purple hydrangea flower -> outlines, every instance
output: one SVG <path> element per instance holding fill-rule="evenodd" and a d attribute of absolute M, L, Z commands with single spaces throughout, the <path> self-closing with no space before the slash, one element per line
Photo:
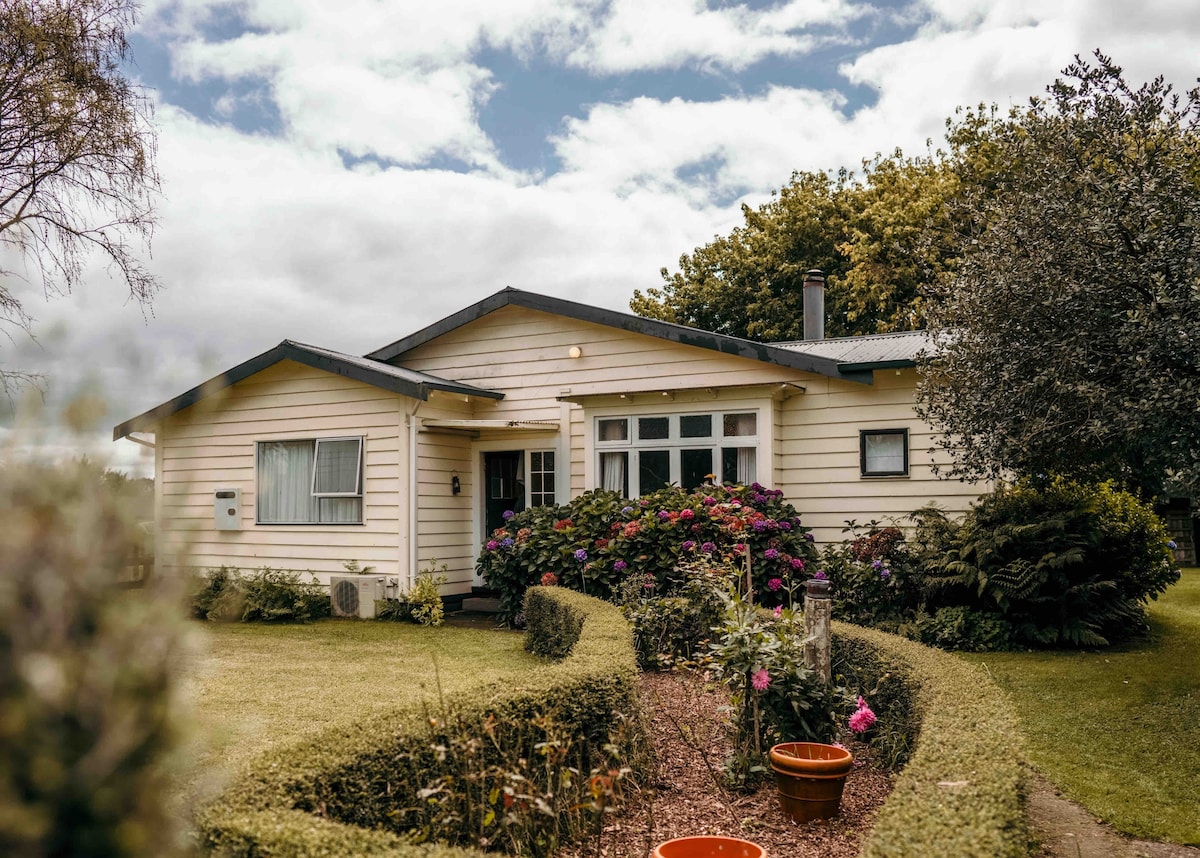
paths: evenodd
<path fill-rule="evenodd" d="M 827 580 L 827 575 L 822 571 L 818 571 L 813 574 L 813 580 Z"/>
<path fill-rule="evenodd" d="M 575 551 L 573 555 L 575 559 L 579 562 L 583 562 L 588 559 L 588 555 L 585 549 L 580 548 Z"/>
<path fill-rule="evenodd" d="M 886 580 L 889 578 L 891 573 L 889 569 L 883 568 L 880 572 L 880 577 L 882 580 Z"/>
<path fill-rule="evenodd" d="M 883 566 L 882 560 L 877 559 L 872 562 L 872 568 L 877 570 L 882 568 Z"/>
<path fill-rule="evenodd" d="M 701 546 L 701 551 L 707 553 L 712 553 L 715 549 L 715 544 L 709 541 L 705 541 Z"/>
<path fill-rule="evenodd" d="M 1177 544 L 1174 540 L 1168 541 L 1167 547 L 1171 550 L 1177 549 Z"/>
<path fill-rule="evenodd" d="M 514 544 L 514 539 L 510 537 L 506 537 L 500 541 L 499 545 L 503 548 L 511 548 Z"/>
<path fill-rule="evenodd" d="M 515 516 L 515 512 L 511 510 L 505 510 L 502 514 L 503 520 L 507 521 Z"/>
<path fill-rule="evenodd" d="M 814 542 L 815 541 L 814 536 L 810 533 L 806 533 L 805 536 L 806 541 L 810 542 Z"/>
<path fill-rule="evenodd" d="M 768 548 L 764 553 L 764 557 L 769 560 L 775 560 L 779 558 L 779 551 L 774 548 Z"/>
<path fill-rule="evenodd" d="M 767 528 L 767 524 L 765 520 L 754 520 L 752 526 L 753 530 L 757 532 L 764 532 Z"/>
<path fill-rule="evenodd" d="M 657 514 L 658 520 L 666 520 L 670 518 L 670 513 L 665 510 L 660 510 Z"/>
<path fill-rule="evenodd" d="M 785 531 L 789 531 L 792 529 L 792 525 L 789 521 L 783 520 L 778 523 L 780 528 Z"/>
<path fill-rule="evenodd" d="M 686 551 L 690 551 L 695 547 L 696 543 L 691 540 L 685 540 L 681 546 L 682 550 Z"/>
<path fill-rule="evenodd" d="M 783 585 L 783 582 L 781 578 L 776 577 L 769 580 L 767 586 L 772 591 L 777 591 L 781 589 Z"/>
<path fill-rule="evenodd" d="M 631 506 L 626 506 L 621 509 L 621 513 L 624 515 L 627 515 L 633 512 L 634 508 Z"/>
<path fill-rule="evenodd" d="M 628 568 L 628 564 L 622 560 L 616 560 L 613 566 L 614 571 L 620 572 L 625 570 Z"/>

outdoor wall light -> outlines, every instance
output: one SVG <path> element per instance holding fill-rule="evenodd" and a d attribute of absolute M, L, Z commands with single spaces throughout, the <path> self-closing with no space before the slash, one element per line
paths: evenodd
<path fill-rule="evenodd" d="M 457 474 L 453 474 L 451 480 L 451 488 L 453 496 L 461 493 L 461 483 Z"/>
<path fill-rule="evenodd" d="M 568 352 L 570 358 L 577 359 L 581 357 L 583 353 L 581 348 L 578 346 L 571 346 Z"/>

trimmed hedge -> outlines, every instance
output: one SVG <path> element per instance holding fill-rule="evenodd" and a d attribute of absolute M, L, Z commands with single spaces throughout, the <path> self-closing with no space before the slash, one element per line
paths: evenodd
<path fill-rule="evenodd" d="M 583 622 L 578 638 L 565 657 L 533 675 L 520 689 L 486 684 L 472 692 L 446 699 L 442 713 L 407 705 L 365 724 L 341 726 L 258 757 L 238 780 L 198 816 L 198 842 L 214 854 L 233 856 L 289 855 L 299 858 L 353 854 L 419 858 L 447 858 L 479 854 L 470 849 L 414 844 L 407 832 L 416 829 L 425 840 L 469 840 L 473 832 L 442 830 L 430 821 L 430 784 L 449 784 L 448 792 L 479 790 L 487 802 L 491 787 L 461 778 L 463 764 L 483 768 L 502 764 L 516 752 L 538 760 L 536 746 L 550 734 L 565 747 L 563 764 L 580 768 L 579 791 L 586 792 L 588 770 L 604 757 L 618 714 L 637 719 L 636 668 L 630 628 L 615 606 L 560 588 L 534 588 L 532 599 L 541 605 L 538 635 L 545 641 L 554 637 L 553 628 L 572 627 L 560 617 L 576 615 Z M 621 734 L 621 764 L 639 766 L 646 754 L 640 730 L 630 729 Z M 561 819 L 530 809 L 530 825 L 550 827 L 537 833 L 538 851 L 557 842 Z M 490 804 L 503 803 L 503 795 L 491 795 Z M 509 810 L 493 806 L 499 817 Z"/>
<path fill-rule="evenodd" d="M 834 622 L 834 668 L 863 685 L 878 684 L 880 689 L 871 701 L 884 728 L 892 727 L 915 738 L 910 755 L 860 852 L 864 858 L 1012 858 L 1028 854 L 1024 800 L 1024 752 L 1018 722 L 1005 697 L 981 668 L 953 656 L 885 633 Z"/>

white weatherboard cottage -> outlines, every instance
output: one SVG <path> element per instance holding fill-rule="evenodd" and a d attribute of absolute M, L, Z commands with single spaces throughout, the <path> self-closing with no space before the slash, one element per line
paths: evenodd
<path fill-rule="evenodd" d="M 823 282 L 814 274 L 805 286 L 814 322 L 801 342 L 763 344 L 507 288 L 441 321 L 360 358 L 288 341 L 114 428 L 114 438 L 154 433 L 159 571 L 184 550 L 192 566 L 312 570 L 325 582 L 352 560 L 405 582 L 434 560 L 450 569 L 443 595 L 463 594 L 482 584 L 473 569 L 479 547 L 507 509 L 563 501 L 599 486 L 634 497 L 671 483 L 693 488 L 711 474 L 721 481 L 760 482 L 783 491 L 821 542 L 840 540 L 845 520 L 887 520 L 933 501 L 950 513 L 964 511 L 981 487 L 934 477 L 935 433 L 914 415 L 915 355 L 927 341 L 920 332 L 823 340 L 818 306 Z"/>

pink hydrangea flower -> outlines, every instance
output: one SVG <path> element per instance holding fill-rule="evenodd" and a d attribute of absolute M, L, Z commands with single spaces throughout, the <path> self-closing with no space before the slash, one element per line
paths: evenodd
<path fill-rule="evenodd" d="M 783 582 L 781 578 L 776 577 L 769 580 L 767 585 L 770 590 L 774 592 L 779 590 L 783 587 Z"/>
<path fill-rule="evenodd" d="M 782 605 L 776 605 L 773 611 L 775 618 L 779 618 L 782 613 Z"/>
<path fill-rule="evenodd" d="M 759 669 L 752 674 L 751 681 L 752 687 L 757 691 L 762 691 L 766 690 L 770 683 L 770 677 L 768 673 L 765 669 Z"/>

